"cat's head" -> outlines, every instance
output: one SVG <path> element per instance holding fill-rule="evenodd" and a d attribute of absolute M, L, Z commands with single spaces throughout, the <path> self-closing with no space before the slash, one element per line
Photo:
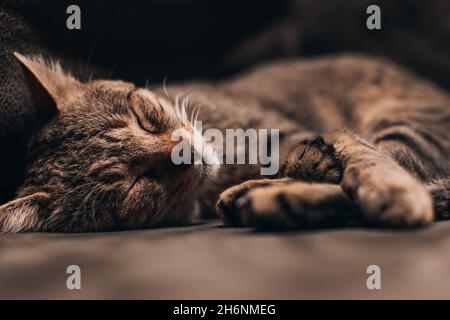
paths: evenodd
<path fill-rule="evenodd" d="M 192 212 L 196 193 L 202 183 L 217 167 L 206 163 L 175 165 L 171 158 L 173 147 L 180 141 L 172 141 L 172 131 L 182 128 L 187 142 L 199 134 L 186 116 L 167 99 L 146 89 L 136 88 L 133 84 L 120 81 L 100 80 L 82 83 L 62 71 L 58 64 L 45 62 L 41 59 L 25 57 L 19 54 L 15 54 L 22 65 L 37 107 L 45 120 L 31 139 L 28 149 L 29 163 L 24 184 L 18 192 L 18 199 L 4 206 L 13 205 L 17 217 L 2 223 L 4 231 L 46 230 L 53 231 L 88 231 L 136 228 L 182 222 Z M 203 141 L 204 155 L 214 157 L 211 147 Z M 207 159 L 209 164 L 217 162 L 213 159 Z M 192 145 L 191 152 L 197 152 Z M 17 207 L 21 207 L 22 212 L 18 212 Z"/>

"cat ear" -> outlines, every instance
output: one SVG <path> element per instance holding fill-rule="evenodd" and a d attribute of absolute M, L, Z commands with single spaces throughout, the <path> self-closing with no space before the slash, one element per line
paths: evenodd
<path fill-rule="evenodd" d="M 54 113 L 62 109 L 67 101 L 68 93 L 72 90 L 80 87 L 81 83 L 70 75 L 64 73 L 61 67 L 58 63 L 45 61 L 42 57 L 36 57 L 30 58 L 16 52 L 14 52 L 14 55 L 23 67 L 26 80 L 37 106 L 41 108 L 46 112 L 50 113 Z"/>
<path fill-rule="evenodd" d="M 50 197 L 47 193 L 35 193 L 35 194 L 25 197 L 17 199 L 0 206 L 0 232 L 8 232 L 13 233 L 18 232 L 41 231 L 42 225 L 43 225 L 41 215 L 40 213 Z"/>

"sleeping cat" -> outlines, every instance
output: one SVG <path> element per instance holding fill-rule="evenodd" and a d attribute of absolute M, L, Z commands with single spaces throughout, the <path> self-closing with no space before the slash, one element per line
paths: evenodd
<path fill-rule="evenodd" d="M 296 229 L 346 225 L 353 222 L 394 227 L 409 227 L 428 224 L 435 219 L 446 218 L 449 212 L 450 96 L 430 83 L 382 59 L 352 55 L 333 56 L 306 60 L 278 62 L 259 67 L 234 78 L 218 82 L 194 82 L 151 90 L 122 81 L 100 80 L 82 82 L 63 70 L 55 60 L 50 61 L 34 54 L 49 55 L 14 8 L 15 1 L 5 1 L 0 6 L 0 145 L 2 152 L 0 163 L 0 232 L 45 231 L 78 232 L 130 229 L 187 223 L 195 210 L 204 213 L 217 211 L 227 225 L 274 229 Z M 209 141 L 201 142 L 209 158 L 195 165 L 173 165 L 170 152 L 177 142 L 170 139 L 174 129 L 185 128 L 186 140 L 201 134 L 189 120 L 178 97 L 186 97 L 193 92 L 189 105 L 200 107 L 200 117 L 204 129 L 251 128 L 280 129 L 280 170 L 277 176 L 261 177 L 259 165 L 219 165 Z"/>
<path fill-rule="evenodd" d="M 424 225 L 447 214 L 450 187 L 448 161 L 450 150 L 450 98 L 428 82 L 384 60 L 356 55 L 346 55 L 298 61 L 284 61 L 263 66 L 230 80 L 214 83 L 189 83 L 152 91 L 123 81 L 98 80 L 82 83 L 63 71 L 57 63 L 15 53 L 31 93 L 39 120 L 28 144 L 25 178 L 14 199 L 0 207 L 0 229 L 5 232 L 44 231 L 73 232 L 117 230 L 187 223 L 195 208 L 203 212 L 211 211 L 215 206 L 227 225 L 274 229 L 294 229 L 344 225 L 354 221 L 392 227 L 408 227 Z M 260 177 L 258 165 L 216 165 L 214 159 L 198 164 L 177 166 L 171 162 L 171 151 L 176 142 L 171 140 L 172 131 L 184 127 L 189 140 L 198 133 L 175 98 L 192 92 L 191 105 L 201 106 L 200 117 L 204 128 L 280 128 L 280 160 L 282 165 L 277 177 Z M 203 141 L 203 149 L 212 148 L 207 141 Z"/>

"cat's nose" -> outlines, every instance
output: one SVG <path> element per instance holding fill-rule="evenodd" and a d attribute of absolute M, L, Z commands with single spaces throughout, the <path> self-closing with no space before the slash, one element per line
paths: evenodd
<path fill-rule="evenodd" d="M 196 150 L 195 144 L 191 142 L 188 137 L 183 140 L 177 141 L 166 139 L 162 141 L 163 147 L 161 148 L 161 152 L 165 158 L 170 160 L 171 163 L 178 166 L 182 164 L 186 167 L 195 164 L 203 164 L 203 156 L 201 152 Z"/>

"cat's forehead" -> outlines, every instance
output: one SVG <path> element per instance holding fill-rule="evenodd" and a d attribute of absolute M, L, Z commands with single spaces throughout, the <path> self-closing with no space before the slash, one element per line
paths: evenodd
<path fill-rule="evenodd" d="M 137 87 L 132 83 L 120 80 L 107 80 L 101 79 L 99 80 L 95 80 L 90 82 L 89 84 L 91 87 L 108 91 L 108 90 L 115 91 L 130 91 L 135 89 Z"/>
<path fill-rule="evenodd" d="M 82 103 L 94 106 L 102 106 L 106 107 L 111 106 L 120 106 L 125 108 L 129 108 L 135 106 L 153 108 L 157 107 L 165 111 L 169 112 L 173 109 L 167 100 L 159 97 L 155 94 L 147 89 L 139 88 L 129 83 L 120 81 L 98 80 L 90 84 L 90 89 L 85 97 L 87 99 Z"/>
<path fill-rule="evenodd" d="M 145 88 L 140 88 L 128 83 L 120 81 L 96 80 L 91 86 L 88 94 L 86 94 L 84 101 L 78 101 L 77 104 L 83 109 L 97 116 L 103 120 L 106 120 L 111 117 L 116 118 L 132 119 L 137 116 L 142 120 L 147 120 L 152 121 L 156 124 L 170 128 L 186 127 L 190 130 L 192 126 L 188 118 L 185 102 L 176 100 L 179 103 L 175 103 L 165 96 L 157 93 Z"/>
<path fill-rule="evenodd" d="M 173 106 L 166 98 L 162 97 L 147 89 L 142 88 L 138 88 L 133 91 L 134 95 L 139 99 L 145 103 L 148 103 L 154 106 L 158 106 L 162 109 L 167 112 L 173 113 L 174 108 L 173 107 Z"/>
<path fill-rule="evenodd" d="M 147 110 L 148 111 L 152 111 L 159 115 L 163 117 L 168 121 L 173 122 L 173 125 L 184 126 L 190 127 L 190 123 L 187 118 L 186 106 L 180 107 L 179 105 L 172 103 L 172 101 L 165 97 L 158 94 L 147 89 L 141 88 L 137 88 L 130 93 L 130 99 L 133 106 L 138 106 Z"/>

